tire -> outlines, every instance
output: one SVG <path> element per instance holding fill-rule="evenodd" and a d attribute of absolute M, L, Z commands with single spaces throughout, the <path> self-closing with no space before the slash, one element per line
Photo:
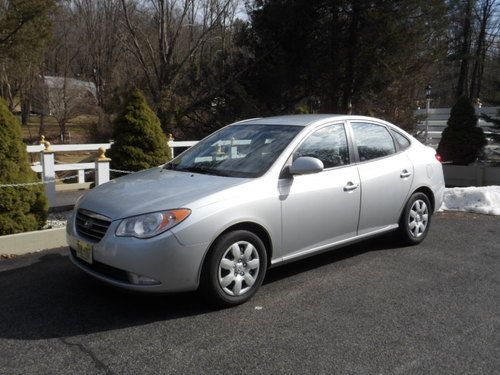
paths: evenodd
<path fill-rule="evenodd" d="M 267 254 L 264 244 L 258 236 L 251 232 L 244 230 L 236 230 L 222 235 L 216 240 L 208 255 L 203 268 L 200 287 L 200 291 L 210 302 L 223 307 L 229 307 L 241 304 L 251 299 L 261 285 L 267 270 Z"/>
<path fill-rule="evenodd" d="M 407 202 L 401 216 L 398 229 L 397 234 L 402 243 L 406 245 L 415 245 L 421 243 L 426 237 L 430 228 L 432 211 L 431 213 L 431 205 L 428 197 L 423 193 L 417 192 L 412 195 Z"/>

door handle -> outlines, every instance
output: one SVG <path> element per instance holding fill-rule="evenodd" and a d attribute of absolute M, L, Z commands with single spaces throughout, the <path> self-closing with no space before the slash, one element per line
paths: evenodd
<path fill-rule="evenodd" d="M 400 175 L 401 178 L 406 178 L 410 176 L 411 176 L 412 173 L 408 171 L 405 169 L 403 169 Z"/>
<path fill-rule="evenodd" d="M 358 188 L 359 186 L 359 184 L 355 184 L 351 182 L 348 182 L 347 185 L 344 186 L 343 190 L 347 192 L 352 191 Z"/>

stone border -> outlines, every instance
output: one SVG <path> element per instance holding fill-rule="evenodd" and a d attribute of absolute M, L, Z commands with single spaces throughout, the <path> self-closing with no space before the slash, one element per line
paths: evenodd
<path fill-rule="evenodd" d="M 66 237 L 66 227 L 57 228 L 21 233 L 10 235 L 0 236 L 0 255 L 20 255 L 43 250 L 67 246 Z"/>

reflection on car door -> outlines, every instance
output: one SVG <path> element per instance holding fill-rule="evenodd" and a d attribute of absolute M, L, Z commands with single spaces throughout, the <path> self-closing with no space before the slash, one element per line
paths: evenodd
<path fill-rule="evenodd" d="M 282 246 L 284 259 L 312 251 L 329 244 L 356 236 L 360 204 L 360 183 L 356 165 L 351 165 L 349 149 L 344 124 L 340 123 L 323 127 L 310 134 L 294 153 L 293 159 L 302 156 L 311 156 L 322 160 L 325 168 L 322 172 L 313 174 L 296 176 L 279 180 L 279 186 L 282 204 L 282 230 L 283 236 Z"/>
<path fill-rule="evenodd" d="M 359 160 L 358 169 L 361 182 L 361 206 L 358 235 L 362 235 L 374 231 L 383 229 L 398 223 L 400 214 L 410 192 L 413 176 L 413 166 L 405 152 L 397 152 L 393 138 L 384 125 L 362 122 L 352 122 L 351 126 L 353 134 L 353 139 Z"/>

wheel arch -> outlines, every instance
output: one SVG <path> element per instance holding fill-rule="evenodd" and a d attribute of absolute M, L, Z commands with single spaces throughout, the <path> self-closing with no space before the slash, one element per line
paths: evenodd
<path fill-rule="evenodd" d="M 201 280 L 202 275 L 204 271 L 207 260 L 210 254 L 214 250 L 214 245 L 219 238 L 223 235 L 229 232 L 237 230 L 246 230 L 253 233 L 259 237 L 264 244 L 266 250 L 267 258 L 267 266 L 270 267 L 273 250 L 273 246 L 272 242 L 271 237 L 267 229 L 261 225 L 255 222 L 251 221 L 244 221 L 235 223 L 226 228 L 215 236 L 215 237 L 211 242 L 206 251 L 199 271 L 198 280 Z"/>
<path fill-rule="evenodd" d="M 410 196 L 418 192 L 425 194 L 428 198 L 430 202 L 431 206 L 431 212 L 434 213 L 435 207 L 435 197 L 433 192 L 429 187 L 425 186 L 422 186 L 414 190 Z"/>
<path fill-rule="evenodd" d="M 430 212 L 434 214 L 435 204 L 435 197 L 433 191 L 429 187 L 425 186 L 420 186 L 414 190 L 408 195 L 407 199 L 403 205 L 398 220 L 399 224 L 403 216 L 405 208 L 406 205 L 409 200 L 414 194 L 419 192 L 425 194 L 428 198 L 430 202 L 431 206 L 431 208 Z"/>

